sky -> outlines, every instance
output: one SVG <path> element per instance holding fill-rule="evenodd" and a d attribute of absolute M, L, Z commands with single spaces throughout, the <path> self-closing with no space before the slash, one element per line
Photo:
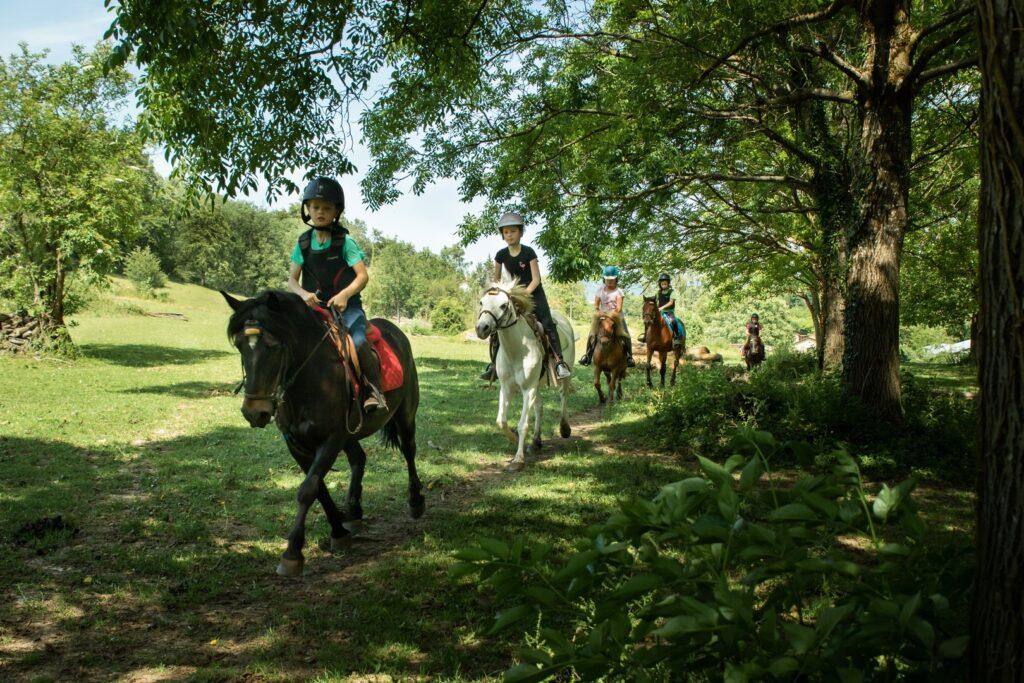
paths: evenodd
<path fill-rule="evenodd" d="M 19 42 L 25 41 L 33 52 L 49 50 L 48 59 L 56 63 L 65 61 L 70 57 L 72 44 L 91 46 L 101 39 L 113 19 L 101 0 L 0 0 L 0 55 L 6 56 L 18 50 Z M 346 197 L 346 215 L 350 218 L 363 220 L 371 227 L 391 236 L 437 251 L 442 247 L 457 242 L 456 229 L 465 214 L 481 210 L 482 202 L 467 204 L 460 201 L 456 180 L 441 181 L 430 186 L 419 196 L 406 192 L 394 203 L 374 212 L 369 210 L 363 202 L 359 190 L 362 172 L 342 179 Z M 504 245 L 495 233 L 494 239 L 485 239 L 466 248 L 466 257 L 472 262 L 489 260 L 495 251 Z M 358 122 L 352 121 L 357 145 L 352 151 L 353 162 L 361 172 L 369 169 L 369 157 L 365 147 L 358 143 Z M 165 175 L 169 170 L 160 152 L 154 152 L 154 166 Z M 266 206 L 265 198 L 261 194 L 246 198 L 257 204 Z M 545 255 L 541 252 L 539 260 L 542 272 L 547 272 Z M 277 204 L 286 204 L 296 200 L 297 195 L 280 199 Z M 301 185 L 298 173 L 294 180 Z"/>

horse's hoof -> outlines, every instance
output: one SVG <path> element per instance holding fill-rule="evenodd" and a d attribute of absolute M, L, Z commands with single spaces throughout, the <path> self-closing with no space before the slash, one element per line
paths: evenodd
<path fill-rule="evenodd" d="M 518 472 L 524 469 L 525 465 L 525 461 L 521 460 L 513 460 L 508 463 L 505 469 L 508 472 Z"/>
<path fill-rule="evenodd" d="M 276 570 L 276 574 L 287 577 L 297 577 L 302 575 L 303 572 L 304 558 L 292 559 L 282 557 Z"/>
<path fill-rule="evenodd" d="M 543 446 L 542 440 L 539 437 L 531 442 L 531 447 L 534 452 L 539 452 L 542 450 Z"/>
<path fill-rule="evenodd" d="M 351 520 L 347 520 L 342 523 L 343 527 L 348 531 L 350 535 L 356 535 L 362 532 L 363 526 L 363 521 L 360 519 L 353 519 Z"/>
<path fill-rule="evenodd" d="M 353 543 L 353 538 L 351 534 L 348 534 L 343 536 L 337 537 L 331 536 L 330 541 L 329 548 L 331 552 L 340 552 L 349 549 Z"/>
<path fill-rule="evenodd" d="M 563 420 L 560 424 L 560 436 L 563 438 L 569 438 L 571 435 L 571 428 L 568 422 Z"/>
<path fill-rule="evenodd" d="M 424 514 L 426 507 L 425 500 L 419 502 L 414 504 L 410 504 L 409 508 L 409 512 L 412 519 L 419 519 Z"/>

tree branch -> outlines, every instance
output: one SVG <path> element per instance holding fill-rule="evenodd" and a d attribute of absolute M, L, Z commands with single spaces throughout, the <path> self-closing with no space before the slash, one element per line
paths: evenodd
<path fill-rule="evenodd" d="M 971 27 L 962 27 L 952 32 L 923 51 L 919 58 L 915 61 L 911 69 L 905 78 L 903 87 L 915 88 L 917 85 L 916 81 L 926 70 L 931 60 L 944 50 L 957 42 L 971 31 Z"/>
<path fill-rule="evenodd" d="M 978 62 L 978 55 L 949 63 L 923 71 L 917 79 L 916 87 L 918 89 L 927 83 L 938 78 L 942 77 L 973 66 L 977 66 Z"/>
<path fill-rule="evenodd" d="M 821 10 L 794 16 L 778 22 L 746 36 L 735 45 L 730 52 L 720 57 L 710 66 L 701 73 L 696 80 L 695 85 L 700 83 L 723 64 L 754 41 L 758 39 L 774 33 L 783 33 L 798 26 L 824 21 L 838 14 L 841 10 L 850 5 L 850 0 L 834 0 L 829 6 Z"/>
<path fill-rule="evenodd" d="M 909 55 L 912 58 L 915 51 L 920 45 L 924 38 L 972 14 L 974 10 L 973 4 L 967 3 L 941 17 L 935 22 L 919 31 L 912 39 L 909 46 Z"/>

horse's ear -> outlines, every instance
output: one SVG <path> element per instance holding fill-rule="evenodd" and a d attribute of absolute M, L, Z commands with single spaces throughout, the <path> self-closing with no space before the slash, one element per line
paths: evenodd
<path fill-rule="evenodd" d="M 237 311 L 244 302 L 233 297 L 229 294 L 223 290 L 219 290 L 221 294 L 233 310 Z"/>

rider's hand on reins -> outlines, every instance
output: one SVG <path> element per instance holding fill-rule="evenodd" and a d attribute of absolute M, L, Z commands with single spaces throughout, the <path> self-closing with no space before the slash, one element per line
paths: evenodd
<path fill-rule="evenodd" d="M 311 307 L 316 307 L 322 305 L 317 294 L 311 292 L 307 292 L 303 298 L 305 303 Z"/>
<path fill-rule="evenodd" d="M 327 307 L 336 309 L 340 312 L 342 312 L 347 308 L 348 298 L 344 293 L 338 293 L 327 302 Z"/>

